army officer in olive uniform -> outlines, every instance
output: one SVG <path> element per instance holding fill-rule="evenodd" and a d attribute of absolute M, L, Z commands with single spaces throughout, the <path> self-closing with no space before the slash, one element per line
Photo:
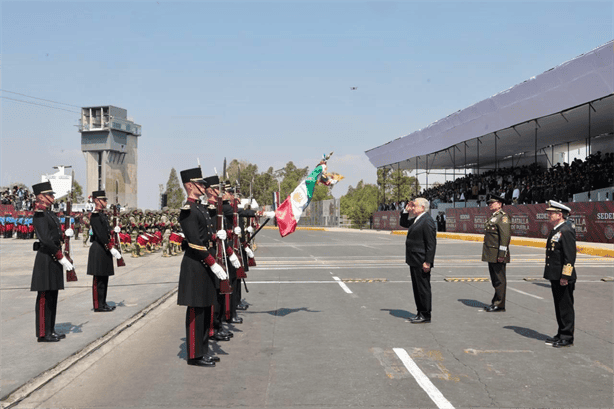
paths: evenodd
<path fill-rule="evenodd" d="M 504 198 L 492 194 L 487 202 L 490 209 L 493 213 L 485 225 L 482 260 L 488 262 L 488 266 L 491 280 L 495 293 L 490 305 L 484 308 L 488 312 L 494 312 L 505 311 L 506 291 L 506 265 L 510 260 L 509 246 L 511 238 L 511 227 L 510 218 L 502 209 Z"/>

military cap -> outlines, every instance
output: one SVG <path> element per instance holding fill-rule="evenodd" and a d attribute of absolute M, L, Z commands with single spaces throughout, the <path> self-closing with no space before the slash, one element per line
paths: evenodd
<path fill-rule="evenodd" d="M 206 181 L 206 186 L 209 187 L 213 187 L 219 185 L 220 181 L 218 176 L 217 175 L 213 175 L 215 176 L 211 176 L 203 179 Z"/>
<path fill-rule="evenodd" d="M 487 203 L 489 204 L 495 202 L 500 202 L 503 204 L 507 203 L 506 202 L 506 200 L 500 196 L 492 194 L 489 194 L 487 198 Z"/>
<path fill-rule="evenodd" d="M 186 183 L 190 182 L 204 184 L 202 185 L 208 186 L 205 179 L 203 179 L 202 175 L 202 171 L 200 167 L 196 167 L 198 168 L 193 168 L 185 170 L 180 172 L 181 176 L 182 183 Z"/>
<path fill-rule="evenodd" d="M 56 194 L 54 193 L 51 184 L 48 180 L 47 182 L 44 182 L 33 185 L 32 188 L 35 195 L 44 194 Z"/>
<path fill-rule="evenodd" d="M 566 213 L 570 213 L 572 209 L 567 206 L 563 205 L 563 204 L 553 200 L 549 200 L 549 207 L 545 210 L 548 211 Z"/>
<path fill-rule="evenodd" d="M 101 191 L 96 191 L 92 192 L 92 195 L 93 199 L 107 199 L 106 194 L 107 193 L 103 190 L 99 190 Z"/>

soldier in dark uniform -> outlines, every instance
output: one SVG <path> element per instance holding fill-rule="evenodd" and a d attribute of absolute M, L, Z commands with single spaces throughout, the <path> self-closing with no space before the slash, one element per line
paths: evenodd
<path fill-rule="evenodd" d="M 205 190 L 211 182 L 216 182 L 209 179 L 203 179 L 200 167 L 181 171 L 181 178 L 188 197 L 186 204 L 181 210 L 179 222 L 185 236 L 184 245 L 185 251 L 181 266 L 178 289 L 178 305 L 187 306 L 186 317 L 186 340 L 188 365 L 215 367 L 215 362 L 219 361 L 218 357 L 208 355 L 208 346 L 209 330 L 212 319 L 212 306 L 216 299 L 215 277 L 222 280 L 227 279 L 227 275 L 223 268 L 215 262 L 215 245 L 214 240 L 217 235 L 225 237 L 225 232 L 221 231 L 216 233 L 213 222 L 210 217 L 206 207 L 200 203 L 199 197 L 205 194 Z"/>
<path fill-rule="evenodd" d="M 550 280 L 553 296 L 558 329 L 557 333 L 554 337 L 546 339 L 546 343 L 555 347 L 566 347 L 573 346 L 575 318 L 573 293 L 577 276 L 574 265 L 576 258 L 576 234 L 570 223 L 566 222 L 571 208 L 555 201 L 550 201 L 550 205 L 547 209 L 550 221 L 553 227 L 548 237 L 546 248 L 546 257 L 544 273 L 544 278 Z"/>
<path fill-rule="evenodd" d="M 31 282 L 31 291 L 38 291 L 35 310 L 36 318 L 36 335 L 39 342 L 56 342 L 66 337 L 65 335 L 56 333 L 54 329 L 56 318 L 58 291 L 64 289 L 63 272 L 63 267 L 69 270 L 73 269 L 72 263 L 62 254 L 61 243 L 63 239 L 60 220 L 50 209 L 54 201 L 54 193 L 49 182 L 45 182 L 33 185 L 33 191 L 36 196 L 36 209 L 33 222 L 37 237 L 39 241 L 34 243 L 34 248 L 37 252 Z M 70 236 L 71 231 L 65 233 Z"/>
<path fill-rule="evenodd" d="M 510 218 L 502 209 L 504 200 L 501 196 L 491 195 L 487 201 L 489 208 L 493 213 L 485 225 L 482 260 L 488 262 L 488 266 L 492 284 L 495 290 L 495 294 L 490 305 L 484 308 L 488 312 L 492 312 L 505 311 L 506 289 L 506 263 L 510 262 L 509 244 L 511 239 L 511 223 Z"/>
<path fill-rule="evenodd" d="M 119 259 L 122 258 L 121 253 L 116 249 L 116 245 L 108 217 L 104 212 L 106 208 L 107 202 L 105 191 L 96 191 L 92 193 L 95 209 L 91 214 L 90 223 L 92 231 L 92 244 L 90 247 L 88 259 L 87 274 L 93 276 L 92 292 L 93 298 L 93 306 L 95 312 L 109 312 L 114 310 L 116 306 L 109 306 L 106 301 L 109 276 L 114 275 L 114 271 L 113 258 Z"/>

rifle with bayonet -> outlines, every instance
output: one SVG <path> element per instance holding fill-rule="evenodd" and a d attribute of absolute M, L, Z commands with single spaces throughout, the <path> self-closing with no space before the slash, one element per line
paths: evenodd
<path fill-rule="evenodd" d="M 116 247 L 122 257 L 117 259 L 116 260 L 118 268 L 125 266 L 125 262 L 122 254 L 121 245 L 121 239 L 118 232 L 116 231 L 118 226 L 118 218 L 120 206 L 119 202 L 113 206 L 113 234 L 117 247 Z"/>
<path fill-rule="evenodd" d="M 71 251 L 70 242 L 70 236 L 65 234 L 64 238 L 64 255 L 67 259 L 73 266 L 73 270 L 66 270 L 66 281 L 69 282 L 77 281 L 78 279 L 74 268 L 74 264 L 72 259 L 70 255 Z M 74 169 L 72 173 L 71 189 L 68 196 L 66 203 L 65 218 L 64 225 L 65 229 L 65 233 L 71 228 L 72 199 L 73 190 L 72 181 L 74 181 Z"/>
<path fill-rule="evenodd" d="M 225 190 L 223 176 L 219 182 L 219 192 L 216 206 L 217 210 L 217 230 L 224 230 L 223 198 L 224 191 Z M 228 274 L 228 268 L 226 254 L 225 241 L 217 237 L 216 261 Z M 224 295 L 229 295 L 233 293 L 228 279 L 224 280 L 220 280 L 220 293 Z M 226 160 L 224 160 L 224 175 L 226 168 Z"/>

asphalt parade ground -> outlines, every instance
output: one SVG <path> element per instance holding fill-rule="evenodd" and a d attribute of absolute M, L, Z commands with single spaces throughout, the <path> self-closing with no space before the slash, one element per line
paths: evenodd
<path fill-rule="evenodd" d="M 364 231 L 298 231 L 282 240 L 276 230 L 262 230 L 257 237 L 256 267 L 250 269 L 243 297 L 251 306 L 240 314 L 245 322 L 228 327 L 235 333 L 230 342 L 211 342 L 212 349 L 221 360 L 214 369 L 186 365 L 185 334 L 185 307 L 176 306 L 176 288 L 181 257 L 161 258 L 159 252 L 131 259 L 110 278 L 108 300 L 118 308 L 112 313 L 93 313 L 91 294 L 91 277 L 86 276 L 87 248 L 75 244 L 74 258 L 79 280 L 60 291 L 56 329 L 68 336 L 58 343 L 37 343 L 34 333 L 34 307 L 36 294 L 29 291 L 33 261 L 32 241 L 0 239 L 2 276 L 0 288 L 2 315 L 2 406 L 22 408 L 188 408 L 197 407 L 300 408 L 513 407 L 614 407 L 613 323 L 613 282 L 607 279 L 613 275 L 614 259 L 578 253 L 575 298 L 576 322 L 574 347 L 555 349 L 543 342 L 557 330 L 549 281 L 542 280 L 545 249 L 511 245 L 512 262 L 507 265 L 508 290 L 506 312 L 488 313 L 482 310 L 494 295 L 486 263 L 481 262 L 481 243 L 439 238 L 432 276 L 433 308 L 431 324 L 411 324 L 407 320 L 416 314 L 402 235 Z"/>

